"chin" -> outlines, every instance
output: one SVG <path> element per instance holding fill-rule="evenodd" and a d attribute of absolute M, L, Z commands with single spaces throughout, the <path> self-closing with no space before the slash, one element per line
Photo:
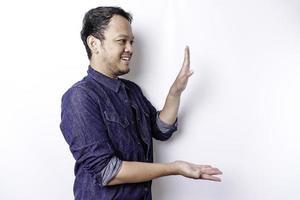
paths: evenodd
<path fill-rule="evenodd" d="M 124 75 L 130 72 L 130 68 L 125 68 L 127 69 L 120 70 L 115 74 L 118 76 Z"/>

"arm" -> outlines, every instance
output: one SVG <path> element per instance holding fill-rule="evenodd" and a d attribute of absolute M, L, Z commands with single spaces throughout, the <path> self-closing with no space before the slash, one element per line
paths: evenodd
<path fill-rule="evenodd" d="M 180 100 L 181 94 L 186 87 L 188 80 L 188 79 L 193 73 L 192 69 L 191 71 L 190 68 L 190 60 L 189 47 L 185 47 L 185 55 L 183 64 L 181 69 L 179 73 L 171 87 L 168 94 L 163 108 L 159 116 L 162 121 L 168 124 L 173 124 L 176 120 L 178 113 L 180 102 Z"/>
<path fill-rule="evenodd" d="M 198 165 L 190 163 L 183 161 L 177 161 L 170 163 L 163 164 L 159 163 L 151 163 L 135 162 L 123 161 L 121 168 L 119 172 L 107 185 L 114 185 L 128 183 L 132 183 L 143 182 L 151 180 L 157 178 L 170 175 L 180 175 L 184 176 L 188 178 L 209 180 L 214 181 L 221 181 L 221 179 L 213 175 L 219 175 L 223 173 L 219 169 L 207 165 Z"/>
<path fill-rule="evenodd" d="M 108 136 L 107 129 L 101 114 L 100 108 L 98 106 L 96 98 L 93 98 L 93 94 L 86 89 L 80 86 L 76 86 L 68 90 L 64 95 L 62 101 L 62 105 L 61 122 L 60 127 L 65 138 L 76 161 L 76 166 L 75 170 L 83 169 L 86 172 L 94 179 L 97 184 L 104 186 L 109 182 L 114 175 L 118 173 L 122 161 L 118 159 L 110 139 Z"/>

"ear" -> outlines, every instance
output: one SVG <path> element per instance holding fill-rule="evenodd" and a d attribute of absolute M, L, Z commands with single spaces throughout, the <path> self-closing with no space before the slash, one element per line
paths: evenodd
<path fill-rule="evenodd" d="M 90 34 L 87 38 L 87 43 L 90 49 L 93 54 L 98 54 L 100 50 L 99 48 L 100 40 L 95 37 L 91 35 Z"/>

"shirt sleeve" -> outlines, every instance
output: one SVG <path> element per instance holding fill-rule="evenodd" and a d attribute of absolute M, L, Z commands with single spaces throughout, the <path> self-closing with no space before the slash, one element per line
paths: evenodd
<path fill-rule="evenodd" d="M 73 87 L 65 93 L 62 99 L 62 103 L 61 122 L 60 127 L 65 139 L 69 145 L 70 149 L 78 167 L 81 167 L 94 178 L 99 185 L 104 186 L 117 175 L 121 166 L 122 162 L 116 155 L 110 140 L 107 134 L 107 130 L 99 106 L 90 93 L 86 89 L 78 87 Z"/>
<path fill-rule="evenodd" d="M 121 168 L 122 162 L 120 159 L 115 156 L 113 157 L 112 157 L 106 167 L 101 171 L 102 179 L 102 185 L 106 186 L 118 173 Z"/>
<path fill-rule="evenodd" d="M 160 112 L 161 111 L 157 111 L 156 118 L 156 122 L 157 126 L 162 133 L 166 133 L 172 129 L 177 128 L 177 118 L 176 121 L 172 124 L 168 124 L 162 121 L 159 116 Z"/>
<path fill-rule="evenodd" d="M 172 135 L 177 129 L 178 124 L 178 120 L 177 118 L 173 125 L 170 126 L 161 121 L 158 116 L 158 112 L 154 106 L 151 103 L 143 94 L 140 88 L 139 88 L 142 100 L 145 105 L 145 106 L 147 109 L 147 114 L 150 119 L 152 133 L 152 137 L 158 140 L 164 141 L 169 139 Z"/>

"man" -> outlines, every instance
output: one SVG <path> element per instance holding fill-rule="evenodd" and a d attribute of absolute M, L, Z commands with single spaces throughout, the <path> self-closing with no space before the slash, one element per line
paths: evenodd
<path fill-rule="evenodd" d="M 169 175 L 181 175 L 189 178 L 221 181 L 216 175 L 222 174 L 218 169 L 207 165 L 198 165 L 182 161 L 177 161 L 165 164 L 153 163 L 153 154 L 152 137 L 158 140 L 167 140 L 177 128 L 177 117 L 181 94 L 187 84 L 188 79 L 192 74 L 189 64 L 189 48 L 185 48 L 185 55 L 182 68 L 170 89 L 164 106 L 161 111 L 157 111 L 142 93 L 141 89 L 134 82 L 117 77 L 129 72 L 129 63 L 133 53 L 133 44 L 134 38 L 131 27 L 132 15 L 117 7 L 98 7 L 87 12 L 84 18 L 81 37 L 86 48 L 90 63 L 87 76 L 75 84 L 62 96 L 62 119 L 60 127 L 65 138 L 76 161 L 75 172 L 74 194 L 76 200 L 100 200 L 119 199 L 124 200 L 151 199 L 151 179 Z"/>

